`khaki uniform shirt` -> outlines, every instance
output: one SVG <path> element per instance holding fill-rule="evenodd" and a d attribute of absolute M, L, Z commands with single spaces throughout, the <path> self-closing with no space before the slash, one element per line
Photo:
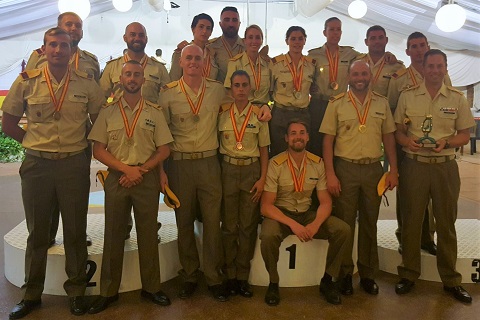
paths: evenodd
<path fill-rule="evenodd" d="M 183 71 L 180 65 L 181 50 L 176 49 L 172 55 L 172 59 L 171 66 L 169 74 L 171 81 L 176 81 L 180 79 L 183 75 Z M 214 53 L 207 45 L 203 51 L 204 55 L 204 63 L 210 63 L 210 69 L 209 74 L 205 77 L 215 80 L 217 77 L 219 68 L 214 58 Z M 193 45 L 193 42 L 189 43 Z"/>
<path fill-rule="evenodd" d="M 53 115 L 55 109 L 47 85 L 43 69 L 36 69 L 22 72 L 10 89 L 4 101 L 2 111 L 21 118 L 25 112 L 28 122 L 27 131 L 22 142 L 24 148 L 40 151 L 53 152 L 74 152 L 82 150 L 87 147 L 86 133 L 88 114 L 98 114 L 105 100 L 100 88 L 93 78 L 82 71 L 72 70 L 70 74 L 70 79 L 68 89 L 60 111 L 61 116 L 60 120 L 54 120 Z M 51 74 L 52 86 L 58 102 L 66 81 L 66 76 L 58 83 Z"/>
<path fill-rule="evenodd" d="M 252 68 L 247 54 L 248 53 L 244 52 L 240 54 L 229 60 L 227 73 L 224 84 L 226 88 L 231 88 L 231 77 L 233 73 L 237 70 L 243 70 L 247 72 L 250 77 L 250 82 L 252 90 L 249 95 L 249 101 L 255 104 L 255 103 L 266 104 L 271 99 L 269 94 L 271 79 L 271 70 L 269 67 L 269 62 L 263 57 L 260 56 L 256 59 L 260 59 L 260 85 L 258 91 L 256 88 L 255 79 L 253 75 Z M 257 61 L 255 61 L 253 67 L 256 73 L 257 67 Z"/>
<path fill-rule="evenodd" d="M 264 187 L 264 191 L 276 193 L 275 206 L 289 211 L 301 213 L 308 211 L 311 204 L 311 194 L 315 187 L 318 190 L 327 190 L 326 178 L 324 165 L 321 158 L 311 153 L 307 152 L 306 163 L 306 173 L 303 187 L 303 191 L 299 193 L 295 192 L 294 181 L 287 162 L 288 156 L 287 150 L 270 159 L 267 172 L 266 182 Z M 294 160 L 293 165 L 298 178 L 303 167 L 298 168 Z"/>
<path fill-rule="evenodd" d="M 240 132 L 251 105 L 250 102 L 240 114 L 234 103 L 229 103 L 221 107 L 223 111 L 220 115 L 218 122 L 218 127 L 220 134 L 220 153 L 225 154 L 231 157 L 240 158 L 255 157 L 259 157 L 260 155 L 259 147 L 264 147 L 270 145 L 270 139 L 269 135 L 268 122 L 260 122 L 257 117 L 258 107 L 252 106 L 254 109 L 250 115 L 242 141 L 243 149 L 238 151 L 236 148 L 236 139 L 230 114 L 230 108 L 234 108 L 234 116 L 237 129 L 240 134 Z"/>
<path fill-rule="evenodd" d="M 220 108 L 226 97 L 226 91 L 222 84 L 214 80 L 203 78 L 206 82 L 205 95 L 198 114 L 199 120 L 195 123 L 193 114 L 185 94 L 182 91 L 178 81 L 171 82 L 163 88 L 159 98 L 158 103 L 163 109 L 174 141 L 170 148 L 174 151 L 190 153 L 214 150 L 218 148 L 217 129 L 217 121 Z M 185 89 L 192 101 L 195 106 L 200 95 L 200 89 L 197 96 L 185 82 Z"/>
<path fill-rule="evenodd" d="M 424 82 L 423 76 L 413 67 L 409 65 L 409 67 L 393 74 L 389 84 L 388 93 L 388 98 L 390 106 L 393 112 L 396 108 L 400 94 L 404 90 L 408 89 L 417 85 Z M 452 86 L 450 77 L 446 73 L 444 80 L 444 84 L 448 86 Z"/>
<path fill-rule="evenodd" d="M 100 68 L 97 57 L 93 54 L 79 48 L 77 48 L 78 55 L 78 70 L 85 72 L 93 77 L 98 84 L 100 75 Z M 46 64 L 47 60 L 45 55 L 41 49 L 37 49 L 32 52 L 25 68 L 25 70 L 31 70 L 41 68 Z M 70 60 L 70 64 L 74 69 L 76 65 L 76 54 Z"/>
<path fill-rule="evenodd" d="M 144 69 L 145 82 L 142 87 L 142 96 L 147 100 L 154 103 L 157 103 L 158 98 L 161 87 L 170 82 L 170 78 L 164 65 L 153 57 L 149 57 L 146 55 L 139 61 L 142 65 L 147 58 L 147 63 Z M 120 76 L 125 60 L 123 55 L 107 63 L 100 79 L 100 86 L 104 92 L 105 97 L 109 97 L 113 92 L 114 96 L 114 100 L 117 100 L 120 96 L 123 90 L 120 81 Z"/>
<path fill-rule="evenodd" d="M 227 72 L 229 60 L 238 54 L 245 51 L 245 46 L 244 42 L 242 38 L 238 37 L 233 47 L 226 48 L 222 39 L 223 35 L 219 37 L 211 40 L 209 47 L 215 54 L 215 61 L 219 68 L 217 80 L 223 84 L 225 80 Z M 225 45 L 229 46 L 227 42 L 225 40 Z"/>
<path fill-rule="evenodd" d="M 403 62 L 399 61 L 394 64 L 389 64 L 385 63 L 380 71 L 380 68 L 385 58 L 385 55 L 374 64 L 368 53 L 359 57 L 362 60 L 366 61 L 370 66 L 372 73 L 372 78 L 370 84 L 370 88 L 374 91 L 384 96 L 387 96 L 389 83 L 391 78 L 394 73 L 399 71 L 405 69 Z M 379 72 L 377 80 L 375 81 L 378 72 Z"/>
<path fill-rule="evenodd" d="M 309 103 L 310 88 L 316 77 L 316 68 L 315 61 L 308 57 L 304 57 L 304 61 L 303 64 L 304 68 L 300 94 L 299 98 L 295 97 L 294 94 L 295 89 L 292 75 L 287 64 L 291 64 L 291 57 L 287 54 L 282 54 L 272 59 L 272 81 L 271 86 L 273 93 L 273 98 L 276 104 L 275 106 L 281 106 L 301 108 L 307 108 Z M 300 63 L 297 68 L 297 73 L 300 71 Z"/>
<path fill-rule="evenodd" d="M 316 87 L 311 91 L 312 96 L 317 97 L 323 100 L 327 100 L 331 97 L 343 92 L 347 91 L 348 83 L 347 77 L 349 64 L 361 54 L 351 47 L 345 46 L 339 46 L 339 61 L 336 81 L 339 89 L 335 90 L 331 88 L 329 75 L 330 69 L 329 63 L 326 52 L 326 44 L 321 47 L 309 50 L 308 52 L 308 56 L 316 61 L 317 68 Z"/>
<path fill-rule="evenodd" d="M 334 151 L 334 156 L 355 160 L 367 158 L 380 158 L 383 154 L 381 147 L 382 143 L 382 135 L 395 132 L 396 128 L 386 97 L 370 91 L 362 105 L 352 92 L 352 94 L 362 116 L 370 99 L 371 101 L 370 106 L 365 125 L 367 130 L 362 134 L 359 130 L 360 123 L 358 117 L 357 112 L 350 99 L 348 94 L 344 93 L 332 98 L 329 103 L 325 116 L 319 131 L 326 134 L 336 136 Z"/>
<path fill-rule="evenodd" d="M 88 139 L 100 142 L 107 145 L 107 151 L 111 153 L 116 159 L 127 165 L 136 165 L 145 163 L 156 150 L 160 146 L 165 145 L 173 141 L 161 108 L 147 100 L 143 100 L 143 107 L 133 133 L 132 140 L 128 142 L 128 137 L 126 133 L 124 121 L 121 113 L 119 101 L 118 100 L 105 106 L 101 111 L 88 137 Z M 128 125 L 131 126 L 137 113 L 138 114 L 141 100 L 134 106 L 133 111 L 129 106 L 122 96 L 120 100 L 128 120 Z"/>
<path fill-rule="evenodd" d="M 475 123 L 467 101 L 462 92 L 443 84 L 437 95 L 433 100 L 428 92 L 424 83 L 414 87 L 403 91 L 400 96 L 394 118 L 396 123 L 400 124 L 404 124 L 406 119 L 410 120 L 408 127 L 407 136 L 417 138 L 424 136 L 422 129 L 422 125 L 426 115 L 432 115 L 432 130 L 428 136 L 436 140 L 454 136 L 457 130 L 461 130 L 473 127 Z M 439 154 L 427 148 L 421 148 L 416 154 L 427 156 L 432 156 L 453 155 L 455 152 L 455 148 L 443 149 Z M 406 147 L 402 148 L 406 153 L 415 154 Z"/>

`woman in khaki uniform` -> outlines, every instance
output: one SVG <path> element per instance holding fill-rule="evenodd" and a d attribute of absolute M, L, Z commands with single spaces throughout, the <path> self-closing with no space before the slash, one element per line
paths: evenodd
<path fill-rule="evenodd" d="M 287 54 L 282 54 L 272 59 L 272 81 L 271 86 L 273 93 L 273 98 L 275 103 L 272 113 L 272 118 L 270 122 L 270 132 L 271 142 L 270 157 L 284 151 L 287 147 L 284 137 L 288 121 L 293 118 L 298 118 L 306 123 L 310 123 L 310 115 L 308 109 L 310 88 L 314 82 L 316 69 L 314 60 L 308 57 L 304 56 L 302 51 L 306 42 L 306 34 L 304 28 L 297 26 L 292 26 L 287 30 L 285 43 L 289 46 L 289 50 Z"/>

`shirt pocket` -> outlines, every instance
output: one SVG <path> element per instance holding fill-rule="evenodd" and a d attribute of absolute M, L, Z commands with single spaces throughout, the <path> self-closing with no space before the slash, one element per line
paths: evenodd
<path fill-rule="evenodd" d="M 149 141 L 153 141 L 154 139 L 154 135 L 156 124 L 154 120 L 149 118 L 142 118 L 144 119 L 139 119 L 139 127 L 140 127 L 142 131 L 142 135 L 144 135 L 149 138 L 148 139 Z"/>
<path fill-rule="evenodd" d="M 142 87 L 142 96 L 146 99 L 154 103 L 157 103 L 159 93 L 161 86 L 161 80 L 159 76 L 151 74 L 146 74 L 145 77 L 145 82 Z"/>
<path fill-rule="evenodd" d="M 53 119 L 52 116 L 54 111 L 54 106 L 51 102 L 51 98 L 49 97 L 32 97 L 27 99 L 28 109 L 26 114 L 29 121 L 36 122 L 46 122 Z"/>
<path fill-rule="evenodd" d="M 176 106 L 172 108 L 171 106 L 170 110 L 171 120 L 171 126 L 172 124 L 175 128 L 184 129 L 190 127 L 192 127 L 195 123 L 193 120 L 193 114 L 190 110 L 189 106 Z"/>
<path fill-rule="evenodd" d="M 279 192 L 295 192 L 293 180 L 290 176 L 289 178 L 281 178 L 279 179 L 278 188 Z"/>
<path fill-rule="evenodd" d="M 439 111 L 438 116 L 439 117 L 438 121 L 432 120 L 434 128 L 438 128 L 440 130 L 436 131 L 442 135 L 451 135 L 455 133 L 456 121 L 458 117 L 458 114 L 456 110 L 451 112 Z"/>
<path fill-rule="evenodd" d="M 122 135 L 122 133 L 125 129 L 124 127 L 124 123 L 119 121 L 114 121 L 110 122 L 107 122 L 107 127 L 108 141 L 115 141 L 120 144 L 120 138 L 121 140 L 122 136 L 126 136 L 126 135 L 125 131 Z"/>
<path fill-rule="evenodd" d="M 87 110 L 86 106 L 88 102 L 88 96 L 85 94 L 80 94 L 76 93 L 78 94 L 71 94 L 68 96 L 69 108 L 69 112 L 72 112 L 73 117 L 75 120 L 82 121 L 87 119 Z"/>
<path fill-rule="evenodd" d="M 355 134 L 356 134 L 355 130 L 359 123 L 358 119 L 357 114 L 353 113 L 339 113 L 338 116 L 338 131 L 337 135 L 341 135 L 350 137 L 351 136 Z"/>
<path fill-rule="evenodd" d="M 382 130 L 383 124 L 386 119 L 386 114 L 383 112 L 376 112 L 373 110 L 371 111 L 370 112 L 370 121 L 372 122 L 372 126 L 368 125 L 368 127 L 373 127 L 371 128 L 380 134 L 382 134 Z M 390 112 L 388 109 L 386 112 Z"/>
<path fill-rule="evenodd" d="M 422 127 L 423 123 L 426 118 L 426 116 L 425 112 L 419 111 L 414 108 L 410 108 L 410 110 L 407 109 L 406 115 L 409 121 L 408 125 L 413 133 L 418 132 L 422 132 Z"/>

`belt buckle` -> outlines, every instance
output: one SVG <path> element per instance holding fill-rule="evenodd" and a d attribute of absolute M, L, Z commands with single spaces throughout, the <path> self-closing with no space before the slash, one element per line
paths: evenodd
<path fill-rule="evenodd" d="M 243 159 L 239 159 L 238 161 L 237 159 L 237 164 L 241 166 L 245 165 L 245 160 Z"/>
<path fill-rule="evenodd" d="M 437 157 L 432 157 L 434 158 L 430 158 L 430 163 L 435 163 L 433 164 L 437 163 L 437 159 L 438 161 Z"/>
<path fill-rule="evenodd" d="M 199 153 L 192 153 L 191 155 L 191 159 L 199 159 L 201 154 Z"/>
<path fill-rule="evenodd" d="M 59 153 L 55 153 L 51 154 L 51 159 L 53 160 L 57 160 L 61 159 L 61 154 Z"/>

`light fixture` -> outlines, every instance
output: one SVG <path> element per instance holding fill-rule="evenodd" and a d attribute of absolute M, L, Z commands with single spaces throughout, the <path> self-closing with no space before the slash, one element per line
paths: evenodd
<path fill-rule="evenodd" d="M 163 4 L 164 6 L 163 0 L 148 0 L 147 3 L 148 3 L 148 7 L 154 11 L 159 12 L 163 11 Z"/>
<path fill-rule="evenodd" d="M 367 4 L 362 0 L 353 0 L 348 7 L 348 12 L 350 16 L 354 19 L 359 19 L 365 16 L 365 15 L 367 11 Z"/>
<path fill-rule="evenodd" d="M 112 3 L 115 9 L 121 12 L 126 12 L 130 10 L 132 8 L 133 2 L 132 0 L 112 0 Z"/>
<path fill-rule="evenodd" d="M 88 0 L 74 0 L 76 1 L 68 0 L 59 0 L 58 3 L 58 8 L 60 13 L 69 12 L 73 12 L 79 15 L 82 20 L 86 19 L 90 13 L 91 7 L 90 1 Z"/>
<path fill-rule="evenodd" d="M 447 4 L 441 7 L 437 12 L 435 18 L 435 22 L 437 26 L 441 31 L 446 32 L 453 32 L 459 30 L 464 24 L 466 20 L 466 12 L 462 7 L 457 4 L 455 4 L 453 0 L 449 0 Z"/>
<path fill-rule="evenodd" d="M 167 12 L 171 10 L 172 8 L 170 0 L 164 0 L 164 10 L 168 11 Z"/>

